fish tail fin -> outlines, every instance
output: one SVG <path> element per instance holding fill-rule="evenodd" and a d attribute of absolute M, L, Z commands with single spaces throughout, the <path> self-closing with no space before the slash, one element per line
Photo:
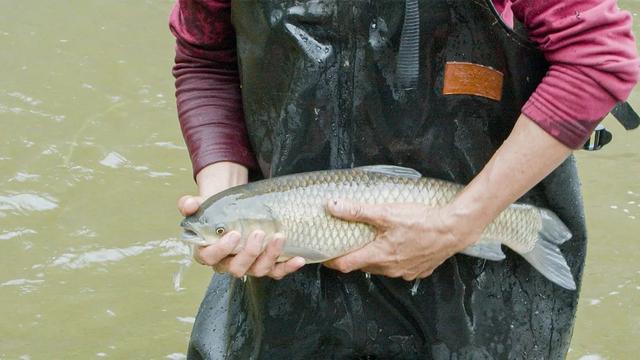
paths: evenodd
<path fill-rule="evenodd" d="M 538 235 L 538 240 L 531 251 L 524 253 L 520 253 L 532 266 L 548 279 L 553 282 L 566 289 L 575 290 L 576 286 L 572 273 L 567 263 L 558 246 L 571 238 L 572 234 L 560 219 L 551 211 L 544 209 L 540 209 L 540 214 L 542 221 L 542 226 Z"/>
<path fill-rule="evenodd" d="M 540 237 L 553 244 L 559 245 L 569 240 L 572 236 L 570 231 L 555 213 L 546 209 L 539 209 L 542 222 L 542 226 L 539 232 Z"/>

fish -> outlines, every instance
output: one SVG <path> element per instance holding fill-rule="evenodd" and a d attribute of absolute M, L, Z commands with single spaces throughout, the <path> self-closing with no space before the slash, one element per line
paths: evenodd
<path fill-rule="evenodd" d="M 240 242 L 234 250 L 234 254 L 242 250 L 250 233 L 255 230 L 263 230 L 269 239 L 278 232 L 285 236 L 282 254 L 277 261 L 283 261 L 298 256 L 304 258 L 307 263 L 321 263 L 348 253 L 362 247 L 375 239 L 377 230 L 369 224 L 338 219 L 327 212 L 326 205 L 331 199 L 344 199 L 370 204 L 417 203 L 433 207 L 442 207 L 452 201 L 464 185 L 424 176 L 414 169 L 390 165 L 374 165 L 346 169 L 305 172 L 266 179 L 230 188 L 207 199 L 196 213 L 183 219 L 180 225 L 184 230 L 181 240 L 202 247 L 212 244 L 229 232 L 236 231 L 242 234 Z M 521 203 L 514 203 L 501 212 L 492 223 L 488 225 L 477 242 L 460 252 L 463 254 L 497 262 L 506 258 L 502 245 L 516 252 L 550 281 L 566 289 L 575 290 L 576 285 L 570 269 L 558 246 L 572 238 L 571 232 L 555 213 L 547 209 Z"/>

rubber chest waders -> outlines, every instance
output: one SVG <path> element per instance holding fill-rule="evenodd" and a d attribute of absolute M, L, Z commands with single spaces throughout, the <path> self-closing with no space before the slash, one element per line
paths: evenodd
<path fill-rule="evenodd" d="M 231 11 L 237 35 L 244 107 L 251 142 L 264 176 L 275 176 L 298 172 L 376 164 L 392 164 L 415 168 L 423 174 L 466 184 L 480 171 L 512 129 L 522 107 L 547 70 L 542 56 L 525 38 L 502 24 L 489 1 L 451 0 L 363 0 L 359 1 L 235 0 Z M 544 278 L 525 261 L 507 250 L 507 259 L 501 262 L 484 261 L 456 254 L 420 284 L 416 296 L 411 295 L 412 282 L 358 273 L 343 274 L 312 264 L 280 281 L 250 278 L 246 283 L 223 275 L 214 276 L 195 323 L 189 350 L 189 359 L 349 359 L 353 358 L 402 359 L 563 359 L 568 349 L 579 292 L 564 290 Z M 575 163 L 569 159 L 521 200 L 554 210 L 571 230 L 574 237 L 561 248 L 579 284 L 582 274 L 586 243 L 583 209 Z"/>

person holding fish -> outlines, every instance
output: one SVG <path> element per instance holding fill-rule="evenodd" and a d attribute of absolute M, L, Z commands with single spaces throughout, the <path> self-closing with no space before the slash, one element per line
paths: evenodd
<path fill-rule="evenodd" d="M 564 358 L 568 350 L 586 249 L 586 235 L 578 175 L 571 152 L 583 146 L 598 123 L 619 101 L 624 101 L 637 81 L 639 66 L 629 14 L 618 9 L 615 0 L 572 0 L 553 2 L 540 0 L 362 1 L 178 0 L 171 16 L 171 29 L 177 38 L 175 74 L 180 125 L 190 153 L 199 196 L 183 196 L 177 205 L 184 216 L 185 240 L 200 244 L 193 257 L 222 274 L 214 276 L 196 319 L 189 347 L 188 359 L 244 358 L 394 358 L 419 359 Z"/>

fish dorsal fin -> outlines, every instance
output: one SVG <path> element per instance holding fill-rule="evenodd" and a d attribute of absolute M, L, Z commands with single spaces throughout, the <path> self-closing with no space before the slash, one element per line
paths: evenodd
<path fill-rule="evenodd" d="M 365 166 L 354 168 L 357 170 L 368 172 L 383 174 L 383 175 L 401 177 L 413 179 L 419 179 L 423 176 L 419 172 L 411 168 L 389 165 L 374 165 L 370 166 Z"/>

